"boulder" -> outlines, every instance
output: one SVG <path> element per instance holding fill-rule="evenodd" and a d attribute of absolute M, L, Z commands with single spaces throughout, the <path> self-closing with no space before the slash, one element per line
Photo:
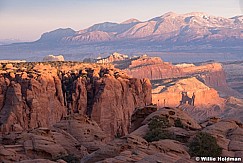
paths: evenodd
<path fill-rule="evenodd" d="M 149 147 L 150 150 L 154 150 L 158 151 L 162 153 L 172 154 L 183 157 L 189 159 L 190 159 L 190 156 L 187 151 L 189 150 L 179 142 L 174 140 L 166 139 L 163 140 L 157 141 L 151 143 Z"/>
<path fill-rule="evenodd" d="M 78 143 L 75 145 L 79 146 L 77 145 L 81 146 L 79 147 L 84 146 L 86 149 L 87 147 L 88 152 L 96 151 L 97 150 L 104 145 L 107 141 L 107 134 L 100 128 L 96 122 L 92 121 L 88 118 L 82 115 L 78 114 L 74 114 L 74 115 L 68 117 L 62 120 L 53 126 L 55 127 L 55 128 L 63 130 L 69 134 L 73 136 L 72 137 L 76 139 Z"/>
<path fill-rule="evenodd" d="M 194 130 L 198 130 L 202 128 L 201 127 L 197 122 L 197 121 L 192 118 L 180 109 L 179 108 L 175 108 L 165 107 L 160 109 L 155 112 L 152 113 L 148 116 L 145 119 L 142 123 L 143 124 L 148 124 L 151 119 L 156 116 L 158 116 L 167 117 L 171 125 L 174 125 L 176 120 L 179 119 L 184 127 Z"/>
<path fill-rule="evenodd" d="M 142 137 L 144 137 L 149 130 L 148 125 L 146 124 L 144 125 L 143 125 L 134 131 L 129 134 L 132 135 L 136 135 Z"/>
<path fill-rule="evenodd" d="M 235 121 L 231 120 L 224 119 L 226 120 L 222 120 L 217 123 L 211 125 L 206 127 L 206 128 L 203 129 L 203 131 L 207 132 L 213 135 L 218 135 L 216 134 L 225 136 L 229 133 L 228 132 L 233 130 L 239 127 Z"/>

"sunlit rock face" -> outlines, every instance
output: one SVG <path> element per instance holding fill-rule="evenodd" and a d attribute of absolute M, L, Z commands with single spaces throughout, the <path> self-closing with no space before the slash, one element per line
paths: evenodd
<path fill-rule="evenodd" d="M 175 107 L 179 106 L 183 104 L 189 104 L 195 106 L 205 107 L 209 107 L 216 104 L 223 107 L 224 99 L 220 98 L 218 92 L 214 89 L 207 86 L 203 83 L 194 77 L 191 78 L 188 78 L 176 80 L 165 80 L 161 82 L 163 84 L 157 84 L 157 87 L 154 87 L 153 92 L 153 103 L 155 103 L 159 105 L 160 106 L 171 106 Z"/>
<path fill-rule="evenodd" d="M 86 115 L 97 122 L 103 130 L 105 130 L 112 139 L 116 134 L 123 135 L 128 133 L 130 126 L 130 118 L 135 108 L 144 106 L 152 103 L 151 84 L 148 79 L 138 79 L 130 77 L 120 70 L 115 68 L 111 65 L 90 64 L 66 62 L 53 62 L 51 63 L 24 63 L 20 65 L 16 64 L 9 66 L 2 71 L 0 78 L 0 100 L 1 132 L 8 133 L 14 131 L 22 131 L 39 127 L 49 127 L 59 121 L 68 114 L 78 113 Z"/>

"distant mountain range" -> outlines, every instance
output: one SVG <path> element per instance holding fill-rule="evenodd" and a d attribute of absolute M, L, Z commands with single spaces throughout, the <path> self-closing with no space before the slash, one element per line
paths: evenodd
<path fill-rule="evenodd" d="M 130 19 L 121 23 L 115 23 L 107 22 L 94 25 L 86 29 L 75 31 L 69 28 L 65 29 L 59 29 L 49 32 L 43 34 L 39 40 L 31 43 L 19 43 L 0 47 L 0 57 L 2 58 L 2 53 L 13 55 L 17 53 L 21 56 L 23 54 L 31 56 L 46 55 L 49 53 L 61 53 L 71 58 L 77 56 L 81 58 L 91 54 L 107 53 L 115 51 L 121 51 L 126 53 L 149 52 L 158 52 L 162 51 L 177 52 L 193 52 L 198 53 L 206 52 L 212 53 L 216 52 L 221 53 L 231 53 L 240 54 L 243 50 L 243 16 L 237 16 L 230 18 L 226 18 L 209 15 L 205 13 L 196 12 L 185 14 L 178 14 L 170 12 L 161 16 L 153 18 L 147 21 L 140 21 L 136 19 Z"/>
<path fill-rule="evenodd" d="M 0 45 L 6 45 L 20 42 L 24 42 L 22 40 L 12 39 L 0 39 Z"/>
<path fill-rule="evenodd" d="M 136 39 L 136 41 L 140 41 L 165 42 L 170 42 L 179 44 L 183 44 L 191 42 L 207 42 L 214 41 L 218 42 L 227 41 L 235 41 L 243 39 L 243 16 L 237 16 L 229 19 L 221 17 L 211 16 L 205 13 L 201 13 L 197 12 L 186 14 L 181 15 L 174 13 L 170 12 L 158 17 L 143 22 L 135 19 L 130 19 L 124 22 L 120 23 L 113 23 L 107 22 L 99 24 L 96 24 L 86 29 L 74 32 L 76 31 L 69 29 L 60 29 L 50 32 L 43 34 L 38 42 L 53 41 L 68 44 L 81 44 L 93 42 L 105 42 L 116 41 L 129 40 Z"/>

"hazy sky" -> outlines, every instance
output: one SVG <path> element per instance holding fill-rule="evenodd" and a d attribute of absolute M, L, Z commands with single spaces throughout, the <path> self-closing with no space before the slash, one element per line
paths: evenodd
<path fill-rule="evenodd" d="M 86 28 L 94 24 L 107 21 L 114 22 L 121 22 L 130 18 L 136 18 L 142 21 L 144 21 L 154 17 L 162 15 L 167 12 L 172 11 L 178 13 L 185 13 L 197 11 L 204 12 L 217 16 L 230 17 L 237 15 L 242 15 L 242 14 L 243 0 L 0 0 L 0 39 L 17 39 L 29 41 L 36 40 L 39 38 L 42 33 L 56 29 L 70 27 L 76 30 Z"/>

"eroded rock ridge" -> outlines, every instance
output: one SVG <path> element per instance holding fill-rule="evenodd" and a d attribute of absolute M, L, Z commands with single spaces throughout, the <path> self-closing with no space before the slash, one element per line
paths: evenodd
<path fill-rule="evenodd" d="M 152 103 L 150 80 L 144 79 L 129 78 L 126 74 L 110 65 L 89 64 L 77 63 L 53 62 L 44 64 L 40 63 L 14 64 L 4 64 L 0 79 L 1 85 L 0 105 L 1 107 L 1 132 L 21 131 L 38 127 L 49 127 L 59 121 L 68 114 L 79 113 L 87 116 L 94 120 L 112 137 L 118 134 L 123 135 L 127 134 L 130 126 L 130 117 L 133 111 L 137 107 L 141 107 Z"/>

